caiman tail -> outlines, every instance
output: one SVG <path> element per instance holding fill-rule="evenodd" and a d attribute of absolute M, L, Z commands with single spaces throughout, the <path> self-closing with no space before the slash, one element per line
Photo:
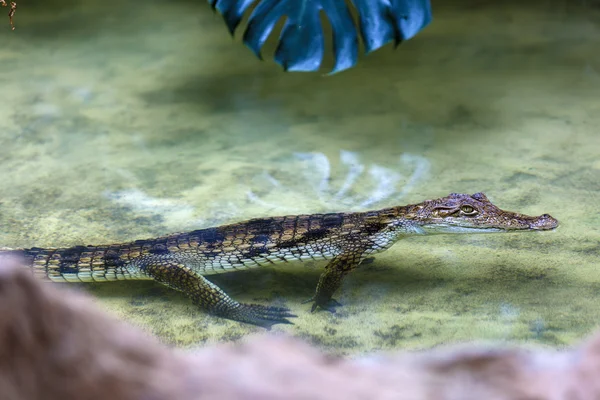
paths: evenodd
<path fill-rule="evenodd" d="M 0 269 L 8 268 L 8 266 L 19 266 L 25 269 L 30 270 L 33 275 L 44 280 L 48 280 L 47 271 L 38 271 L 37 274 L 34 268 L 33 269 L 34 263 L 33 265 L 34 258 L 30 255 L 28 253 L 26 249 L 18 248 L 0 247 Z"/>

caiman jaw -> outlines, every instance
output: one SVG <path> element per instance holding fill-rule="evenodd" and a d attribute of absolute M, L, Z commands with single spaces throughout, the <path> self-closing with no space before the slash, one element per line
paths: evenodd
<path fill-rule="evenodd" d="M 502 231 L 539 230 L 550 230 L 555 229 L 558 225 L 558 221 L 547 213 L 540 216 L 531 216 L 502 210 L 494 206 L 495 210 L 491 209 L 488 205 L 481 218 L 470 221 L 453 221 L 459 225 L 463 223 L 467 225 L 471 222 L 479 228 L 495 228 Z"/>

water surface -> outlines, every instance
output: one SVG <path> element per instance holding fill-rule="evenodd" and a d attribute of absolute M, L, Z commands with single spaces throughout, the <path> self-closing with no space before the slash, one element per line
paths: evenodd
<path fill-rule="evenodd" d="M 558 231 L 527 234 L 441 236 L 408 238 L 349 276 L 337 298 L 345 305 L 337 314 L 313 313 L 300 302 L 311 296 L 324 264 L 288 265 L 216 276 L 213 280 L 238 301 L 285 304 L 298 314 L 294 325 L 273 328 L 312 340 L 335 352 L 348 354 L 376 349 L 422 348 L 468 340 L 506 341 L 556 347 L 568 346 L 589 334 L 600 322 L 600 216 L 598 212 L 600 181 L 600 8 L 592 2 L 464 2 L 464 6 L 434 4 L 434 24 L 395 52 L 389 46 L 362 59 L 356 68 L 331 77 L 323 74 L 284 74 L 272 61 L 260 62 L 236 40 L 231 40 L 221 19 L 203 2 L 92 1 L 64 3 L 32 2 L 17 9 L 17 31 L 0 30 L 0 89 L 3 101 L 0 110 L 0 245 L 14 247 L 95 244 L 128 241 L 267 215 L 355 210 L 418 202 L 456 192 L 484 192 L 501 208 L 536 215 L 548 212 L 562 222 Z M 185 297 L 150 281 L 85 285 L 101 306 L 155 334 L 166 342 L 187 348 L 209 342 L 235 340 L 260 329 L 201 314 Z"/>

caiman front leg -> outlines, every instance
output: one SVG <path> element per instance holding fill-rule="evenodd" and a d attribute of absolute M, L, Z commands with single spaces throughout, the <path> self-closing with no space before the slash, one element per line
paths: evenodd
<path fill-rule="evenodd" d="M 341 285 L 343 278 L 360 264 L 363 259 L 362 252 L 354 252 L 350 253 L 343 253 L 335 257 L 326 265 L 325 270 L 321 275 L 318 282 L 314 296 L 303 303 L 313 302 L 310 312 L 314 312 L 318 307 L 335 313 L 335 307 L 341 305 L 338 301 L 332 298 L 333 294 Z"/>
<path fill-rule="evenodd" d="M 190 298 L 194 304 L 211 314 L 228 319 L 255 325 L 270 329 L 272 325 L 280 323 L 285 324 L 292 324 L 287 318 L 296 317 L 289 309 L 282 307 L 274 307 L 255 304 L 245 304 L 235 301 L 216 285 L 183 264 L 164 260 L 143 261 L 138 266 L 141 270 L 158 282 L 182 292 Z"/>

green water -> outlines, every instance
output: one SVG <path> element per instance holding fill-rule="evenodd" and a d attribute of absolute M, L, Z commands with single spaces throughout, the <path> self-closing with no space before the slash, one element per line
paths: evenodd
<path fill-rule="evenodd" d="M 277 326 L 273 329 L 304 337 L 335 352 L 347 354 L 377 349 L 422 348 L 470 340 L 505 341 L 557 347 L 567 346 L 590 334 L 600 322 L 600 131 L 600 8 L 593 2 L 576 1 L 503 2 L 466 2 L 461 7 L 433 3 L 434 23 L 395 52 L 389 46 L 362 59 L 355 69 L 330 77 L 319 74 L 286 74 L 270 61 L 260 62 L 236 40 L 231 40 L 222 21 L 203 1 L 91 1 L 56 4 L 37 2 L 19 5 L 14 33 L 0 18 L 0 194 L 0 247 L 63 246 L 129 241 L 266 215 L 374 208 L 444 196 L 451 192 L 484 192 L 501 208 L 536 215 L 548 212 L 562 222 L 558 231 L 529 234 L 438 236 L 405 239 L 348 277 L 338 298 L 345 306 L 335 315 L 309 312 L 309 305 L 300 303 L 311 296 L 323 264 L 299 264 L 221 275 L 213 280 L 237 300 L 245 302 L 281 302 L 298 315 L 293 326 Z M 93 295 L 100 306 L 180 347 L 237 339 L 261 329 L 201 314 L 185 297 L 150 281 L 81 285 Z M 364 172 L 345 192 L 335 197 L 349 175 L 363 166 Z"/>

